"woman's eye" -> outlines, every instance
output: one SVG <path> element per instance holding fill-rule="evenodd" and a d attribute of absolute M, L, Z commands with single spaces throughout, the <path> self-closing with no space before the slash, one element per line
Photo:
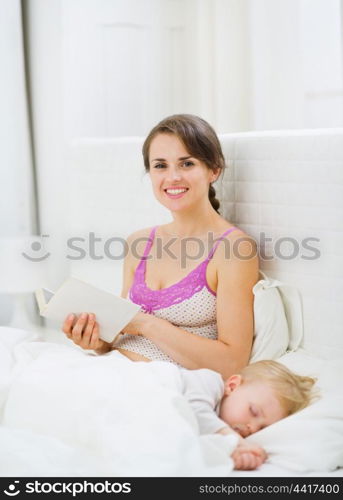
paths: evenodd
<path fill-rule="evenodd" d="M 182 163 L 183 168 L 184 167 L 188 167 L 188 168 L 194 165 L 194 162 L 190 161 L 186 161 Z M 166 165 L 161 163 L 153 165 L 153 168 L 158 169 L 162 169 L 166 168 Z"/>

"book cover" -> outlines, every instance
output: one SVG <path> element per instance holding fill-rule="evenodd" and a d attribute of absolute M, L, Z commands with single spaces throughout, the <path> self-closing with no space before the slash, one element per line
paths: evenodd
<path fill-rule="evenodd" d="M 91 284 L 74 277 L 70 277 L 54 292 L 50 290 L 42 288 L 35 291 L 35 294 L 41 316 L 61 322 L 61 328 L 66 317 L 71 313 L 79 315 L 83 312 L 94 313 L 100 330 L 100 338 L 107 342 L 113 342 L 120 333 L 123 328 L 127 325 L 140 309 L 140 306 L 109 291 L 97 287 Z"/>

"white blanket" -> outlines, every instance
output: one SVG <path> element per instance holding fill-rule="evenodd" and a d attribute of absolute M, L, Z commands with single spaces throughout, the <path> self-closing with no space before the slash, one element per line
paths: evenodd
<path fill-rule="evenodd" d="M 88 355 L 77 348 L 55 344 L 26 340 L 23 332 L 8 329 L 0 338 L 2 358 L 1 369 L 3 414 L 0 432 L 0 465 L 1 475 L 102 476 L 227 476 L 232 469 L 231 453 L 236 443 L 235 438 L 220 436 L 199 436 L 196 421 L 185 399 L 179 393 L 179 368 L 167 363 L 134 363 L 115 352 L 99 357 Z"/>
<path fill-rule="evenodd" d="M 180 393 L 180 381 L 178 368 L 168 363 L 133 363 L 116 352 L 100 357 L 89 355 L 75 347 L 36 341 L 28 332 L 0 327 L 0 414 L 2 426 L 0 430 L 0 476 L 221 476 L 238 475 L 232 468 L 231 454 L 236 442 L 235 438 L 216 435 L 199 437 L 195 418 L 186 400 Z M 278 359 L 296 372 L 318 377 L 322 395 L 320 400 L 306 409 L 276 423 L 248 438 L 264 447 L 269 455 L 268 462 L 251 475 L 268 475 L 269 470 L 276 470 L 275 475 L 323 475 L 343 465 L 343 400 L 341 394 L 343 372 L 341 360 L 327 362 L 299 350 Z"/>

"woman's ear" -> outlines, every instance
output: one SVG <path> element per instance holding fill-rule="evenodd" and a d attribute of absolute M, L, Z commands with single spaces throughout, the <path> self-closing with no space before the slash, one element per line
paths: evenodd
<path fill-rule="evenodd" d="M 228 395 L 241 385 L 242 381 L 242 376 L 238 374 L 234 374 L 227 379 L 224 384 L 224 394 L 227 395 Z"/>
<path fill-rule="evenodd" d="M 214 170 L 212 168 L 211 171 L 211 178 L 210 182 L 213 183 L 217 180 L 220 174 L 220 169 L 218 168 Z"/>

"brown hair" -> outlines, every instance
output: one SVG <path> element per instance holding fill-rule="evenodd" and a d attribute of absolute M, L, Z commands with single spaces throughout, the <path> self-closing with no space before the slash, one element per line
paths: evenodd
<path fill-rule="evenodd" d="M 221 172 L 225 167 L 225 160 L 219 140 L 213 128 L 204 120 L 197 116 L 189 114 L 175 114 L 164 119 L 157 124 L 150 132 L 145 140 L 142 149 L 145 169 L 148 173 L 150 169 L 149 160 L 149 151 L 152 140 L 159 134 L 174 134 L 180 139 L 189 153 L 195 158 L 205 163 L 207 167 L 215 172 L 219 169 Z M 209 185 L 209 199 L 213 208 L 218 212 L 220 204 L 216 197 L 216 193 L 212 184 Z"/>
<path fill-rule="evenodd" d="M 318 397 L 318 392 L 314 390 L 313 386 L 317 379 L 307 376 L 303 376 L 296 374 L 280 363 L 270 360 L 263 360 L 251 364 L 245 367 L 240 373 L 242 376 L 242 383 L 246 383 L 258 381 L 266 382 L 272 388 L 282 407 L 285 411 L 286 415 L 290 415 L 308 406 L 312 401 Z"/>

